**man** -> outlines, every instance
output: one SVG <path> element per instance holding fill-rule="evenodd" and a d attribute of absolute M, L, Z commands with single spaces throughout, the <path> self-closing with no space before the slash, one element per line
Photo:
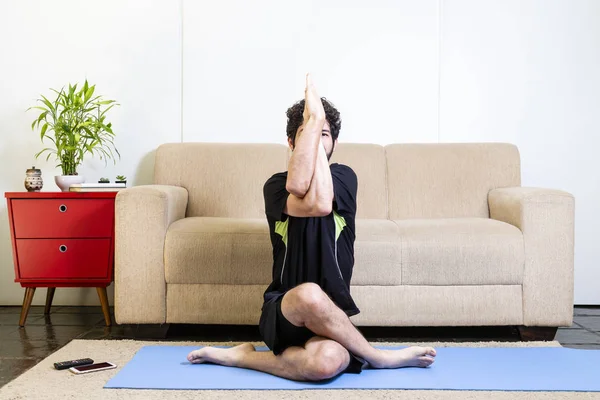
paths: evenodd
<path fill-rule="evenodd" d="M 328 162 L 334 150 L 341 125 L 339 113 L 326 99 L 320 99 L 308 73 L 306 79 L 305 99 L 292 106 L 287 112 L 288 120 L 287 135 L 292 154 L 287 171 L 273 175 L 264 185 L 265 210 L 270 230 L 274 258 L 273 280 L 265 292 L 259 327 L 262 338 L 272 352 L 257 352 L 252 344 L 247 343 L 228 349 L 205 347 L 190 353 L 187 359 L 193 363 L 208 362 L 258 370 L 293 380 L 314 381 L 329 379 L 343 372 L 359 373 L 365 368 L 427 367 L 433 363 L 436 353 L 433 348 L 415 346 L 398 350 L 383 350 L 372 347 L 347 317 L 360 313 L 349 292 L 354 259 L 354 253 L 357 177 L 350 167 L 335 163 L 330 166 Z"/>

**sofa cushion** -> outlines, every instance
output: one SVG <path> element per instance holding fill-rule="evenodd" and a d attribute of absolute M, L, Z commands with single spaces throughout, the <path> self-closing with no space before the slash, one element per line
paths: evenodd
<path fill-rule="evenodd" d="M 487 218 L 457 218 L 446 219 L 396 220 L 401 238 L 402 283 L 410 285 L 477 285 L 488 284 L 499 285 L 522 284 L 524 265 L 524 246 L 522 233 L 518 228 L 503 222 Z"/>
<path fill-rule="evenodd" d="M 188 217 L 175 222 L 168 229 L 165 240 L 164 256 L 165 260 L 165 278 L 167 283 L 244 284 L 269 284 L 272 277 L 272 248 L 266 219 L 251 219 L 204 217 Z"/>
<path fill-rule="evenodd" d="M 509 224 L 485 218 L 467 218 L 463 219 L 417 220 L 402 220 L 356 219 L 355 262 L 351 285 L 370 285 L 389 286 L 405 284 L 420 285 L 522 284 L 524 256 L 523 251 L 523 238 L 520 230 Z M 272 279 L 272 249 L 266 220 L 204 217 L 188 217 L 175 222 L 169 228 L 166 235 L 164 253 L 166 282 L 184 284 L 223 284 L 268 285 Z"/>
<path fill-rule="evenodd" d="M 401 284 L 401 262 L 399 228 L 393 221 L 376 219 L 356 219 L 356 237 L 354 249 L 355 262 L 351 281 L 351 285 L 376 285 L 385 286 Z"/>
<path fill-rule="evenodd" d="M 188 217 L 175 222 L 169 228 L 166 235 L 164 252 L 165 264 L 165 278 L 167 283 L 191 284 L 261 284 L 266 286 L 271 283 L 273 258 L 268 226 L 266 219 L 249 219 L 202 217 Z M 360 220 L 356 220 L 357 237 L 355 245 L 355 266 L 351 284 L 360 285 L 400 285 L 400 251 L 397 225 L 389 220 Z"/>

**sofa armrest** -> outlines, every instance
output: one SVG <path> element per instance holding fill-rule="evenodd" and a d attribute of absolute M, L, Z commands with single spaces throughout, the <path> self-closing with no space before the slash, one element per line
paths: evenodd
<path fill-rule="evenodd" d="M 177 220 L 184 218 L 188 200 L 188 191 L 182 187 L 162 185 L 143 185 L 122 190 L 117 194 L 115 204 L 115 318 L 118 323 L 166 323 L 166 293 L 165 270 L 163 252 L 166 232 L 170 224 Z"/>
<path fill-rule="evenodd" d="M 519 228 L 523 233 L 525 260 L 523 279 L 523 321 L 525 326 L 571 326 L 573 318 L 574 268 L 574 197 L 567 192 L 556 190 L 536 188 L 512 187 L 491 190 L 488 199 L 491 218 L 509 223 Z"/>

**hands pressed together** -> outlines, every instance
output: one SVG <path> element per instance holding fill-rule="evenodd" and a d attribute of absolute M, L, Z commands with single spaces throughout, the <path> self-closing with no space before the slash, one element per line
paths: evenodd
<path fill-rule="evenodd" d="M 305 103 L 303 113 L 303 124 L 305 127 L 309 126 L 309 121 L 312 125 L 316 126 L 320 136 L 320 132 L 326 119 L 326 116 L 321 98 L 318 94 L 309 72 L 306 74 Z M 321 144 L 324 149 L 324 145 L 321 140 Z"/>

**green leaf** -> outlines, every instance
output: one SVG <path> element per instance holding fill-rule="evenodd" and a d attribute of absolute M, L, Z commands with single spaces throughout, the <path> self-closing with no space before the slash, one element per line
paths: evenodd
<path fill-rule="evenodd" d="M 75 143 L 79 143 L 81 137 L 79 133 L 75 133 L 74 137 Z"/>
<path fill-rule="evenodd" d="M 31 109 L 37 109 L 42 110 L 46 112 L 50 111 L 48 110 L 49 109 L 44 107 L 38 106 L 31 106 L 33 107 L 30 107 L 25 111 L 29 111 Z"/>
<path fill-rule="evenodd" d="M 119 104 L 112 104 L 104 110 L 100 115 L 103 116 L 105 115 L 107 111 L 111 109 L 113 107 Z"/>
<path fill-rule="evenodd" d="M 110 158 L 110 157 L 106 151 L 104 149 L 100 148 L 100 150 L 105 156 L 104 158 L 102 157 L 99 158 L 104 159 L 105 163 L 105 167 L 107 164 L 107 159 Z"/>
<path fill-rule="evenodd" d="M 86 90 L 85 97 L 84 101 L 86 102 L 90 99 L 93 94 L 95 89 L 95 85 Z"/>
<path fill-rule="evenodd" d="M 56 146 L 56 142 L 52 136 L 48 135 L 45 137 L 49 139 L 54 143 L 55 147 Z"/>
<path fill-rule="evenodd" d="M 111 149 L 109 149 L 111 148 L 103 144 L 102 147 L 102 148 L 106 148 L 110 154 L 110 158 L 114 158 L 113 159 L 115 158 L 113 153 Z"/>
<path fill-rule="evenodd" d="M 35 154 L 35 156 L 36 160 L 39 156 L 40 155 L 45 151 L 49 151 L 51 155 L 53 153 L 53 149 L 49 148 L 44 148 L 44 149 Z"/>
<path fill-rule="evenodd" d="M 73 103 L 74 91 L 75 88 L 69 84 L 69 89 L 68 94 L 66 97 L 67 101 L 72 104 Z"/>
<path fill-rule="evenodd" d="M 95 101 L 99 99 L 103 96 L 98 95 L 100 96 L 93 97 L 95 98 L 90 99 L 90 103 L 92 103 L 97 104 L 94 102 L 97 102 Z"/>
<path fill-rule="evenodd" d="M 49 89 L 51 90 L 58 94 L 60 98 L 62 92 L 63 92 L 64 87 L 63 87 L 60 92 L 55 89 L 51 89 L 53 88 Z"/>
<path fill-rule="evenodd" d="M 110 104 L 115 102 L 115 100 L 103 100 L 105 101 L 100 101 L 95 103 L 95 104 L 102 105 Z"/>
<path fill-rule="evenodd" d="M 38 117 L 37 121 L 38 127 L 41 121 L 45 119 L 49 111 L 45 111 L 47 112 L 41 113 Z"/>
<path fill-rule="evenodd" d="M 52 104 L 46 97 L 42 95 L 43 100 L 41 100 L 43 103 L 47 105 L 50 110 L 54 113 L 56 110 L 54 106 Z"/>
<path fill-rule="evenodd" d="M 88 134 L 90 139 L 93 138 L 93 134 L 92 133 L 87 127 L 83 127 L 83 130 Z"/>
<path fill-rule="evenodd" d="M 48 125 L 48 123 L 45 123 L 42 128 L 41 133 L 41 138 L 42 140 L 44 136 L 46 131 L 47 131 Z"/>

